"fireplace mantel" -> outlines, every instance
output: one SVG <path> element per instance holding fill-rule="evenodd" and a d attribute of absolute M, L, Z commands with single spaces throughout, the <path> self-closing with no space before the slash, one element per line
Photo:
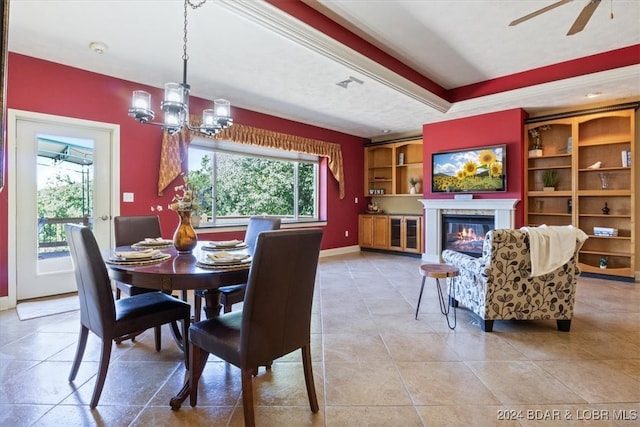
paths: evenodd
<path fill-rule="evenodd" d="M 483 211 L 477 214 L 493 214 L 495 219 L 494 224 L 494 228 L 514 228 L 515 222 L 515 207 L 520 199 L 420 199 L 419 201 L 423 204 L 425 212 L 424 219 L 424 234 L 425 250 L 422 257 L 426 262 L 440 262 L 441 246 L 441 217 L 444 211 L 470 211 L 466 214 L 474 214 L 474 211 Z"/>

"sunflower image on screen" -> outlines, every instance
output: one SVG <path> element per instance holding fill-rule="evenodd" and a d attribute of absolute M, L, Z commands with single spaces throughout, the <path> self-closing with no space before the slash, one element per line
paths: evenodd
<path fill-rule="evenodd" d="M 432 154 L 433 163 L 432 192 L 483 192 L 506 191 L 505 168 L 505 145 L 501 145 L 440 153 Z"/>

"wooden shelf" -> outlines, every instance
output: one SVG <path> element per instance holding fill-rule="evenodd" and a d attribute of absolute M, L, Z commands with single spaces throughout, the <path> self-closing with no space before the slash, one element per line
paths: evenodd
<path fill-rule="evenodd" d="M 601 214 L 597 214 L 581 213 L 580 212 L 579 217 L 584 217 L 601 218 L 605 219 L 610 218 L 624 218 L 626 219 L 631 218 L 631 215 L 619 215 L 611 214 L 607 215 Z"/>
<path fill-rule="evenodd" d="M 618 167 L 602 167 L 593 169 L 589 168 L 582 168 L 577 170 L 580 172 L 586 172 L 591 173 L 596 172 L 617 171 L 629 171 L 632 169 L 629 167 L 624 167 L 620 166 Z"/>
<path fill-rule="evenodd" d="M 557 166 L 549 166 L 541 167 L 543 166 L 537 167 L 529 167 L 528 170 L 531 171 L 540 170 L 559 169 L 571 169 L 571 165 L 561 165 Z"/>
<path fill-rule="evenodd" d="M 531 189 L 525 195 L 525 219 L 530 227 L 544 223 L 551 225 L 572 225 L 585 231 L 589 236 L 580 252 L 579 263 L 582 271 L 620 277 L 622 281 L 633 279 L 636 269 L 635 254 L 639 252 L 636 233 L 636 207 L 635 194 L 637 175 L 633 160 L 629 167 L 623 166 L 621 153 L 629 151 L 634 162 L 638 157 L 633 153 L 636 148 L 636 117 L 633 108 L 554 119 L 528 124 L 525 129 L 527 150 L 538 141 L 542 144 L 543 156 L 525 158 L 523 164 L 525 171 L 525 188 Z M 552 192 L 541 191 L 541 175 L 544 170 L 557 169 L 559 176 L 557 190 Z M 619 237 L 593 236 L 594 226 L 610 227 L 619 229 Z M 608 188 L 602 189 L 601 172 L 609 175 Z M 607 269 L 601 269 L 599 264 L 602 257 L 607 257 Z M 605 204 L 610 209 L 609 216 L 600 213 Z M 591 169 L 587 167 L 601 161 L 601 168 Z M 534 140 L 535 134 L 539 135 L 540 141 Z M 565 153 L 569 147 L 571 153 Z"/>
<path fill-rule="evenodd" d="M 630 237 L 628 236 L 602 236 L 598 235 L 588 234 L 589 238 L 599 239 L 603 239 L 620 240 L 630 240 Z"/>
<path fill-rule="evenodd" d="M 579 266 L 582 272 L 596 274 L 610 275 L 614 276 L 631 277 L 635 274 L 630 268 L 610 268 L 602 269 L 598 266 L 594 266 L 583 263 L 578 263 Z"/>
<path fill-rule="evenodd" d="M 628 253 L 609 251 L 595 251 L 581 250 L 580 253 L 583 254 L 590 254 L 602 256 L 609 256 L 624 257 L 628 257 L 632 256 Z"/>
<path fill-rule="evenodd" d="M 540 216 L 557 216 L 568 217 L 572 217 L 572 214 L 566 213 L 562 213 L 544 212 L 537 212 L 531 211 L 527 214 L 531 216 L 533 215 Z"/>
<path fill-rule="evenodd" d="M 578 190 L 577 195 L 580 196 L 601 196 L 605 197 L 622 196 L 631 196 L 631 191 L 627 189 L 619 190 L 599 190 Z"/>
<path fill-rule="evenodd" d="M 420 196 L 421 192 L 417 190 L 417 194 L 410 194 L 409 178 L 416 178 L 423 186 L 423 165 L 422 138 L 416 139 L 365 146 L 365 197 L 414 196 Z M 369 191 L 384 190 L 384 194 L 374 194 Z M 385 179 L 375 179 L 376 176 L 381 176 Z"/>
<path fill-rule="evenodd" d="M 564 198 L 573 196 L 571 191 L 530 191 L 526 194 L 530 197 L 566 197 Z"/>

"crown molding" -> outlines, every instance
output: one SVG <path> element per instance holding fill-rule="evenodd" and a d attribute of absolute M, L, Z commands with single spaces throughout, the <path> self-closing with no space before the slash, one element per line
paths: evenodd
<path fill-rule="evenodd" d="M 446 113 L 450 108 L 452 104 L 429 91 L 335 40 L 268 3 L 263 1 L 252 1 L 220 0 L 217 4 L 265 28 L 330 59 L 387 87 L 419 102 L 441 113 Z"/>

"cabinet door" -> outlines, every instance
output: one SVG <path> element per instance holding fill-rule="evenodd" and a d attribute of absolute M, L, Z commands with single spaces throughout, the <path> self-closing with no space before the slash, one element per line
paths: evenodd
<path fill-rule="evenodd" d="M 421 253 L 422 249 L 422 230 L 421 232 L 422 224 L 422 217 L 404 217 L 404 251 L 407 252 L 417 253 Z"/>
<path fill-rule="evenodd" d="M 404 217 L 400 216 L 389 216 L 389 249 L 397 250 L 400 251 L 404 250 Z"/>
<path fill-rule="evenodd" d="M 362 247 L 373 247 L 374 243 L 373 232 L 373 215 L 359 215 L 359 245 Z"/>
<path fill-rule="evenodd" d="M 373 215 L 373 247 L 380 249 L 389 249 L 389 240 L 388 225 L 389 223 L 388 216 L 384 215 Z"/>

